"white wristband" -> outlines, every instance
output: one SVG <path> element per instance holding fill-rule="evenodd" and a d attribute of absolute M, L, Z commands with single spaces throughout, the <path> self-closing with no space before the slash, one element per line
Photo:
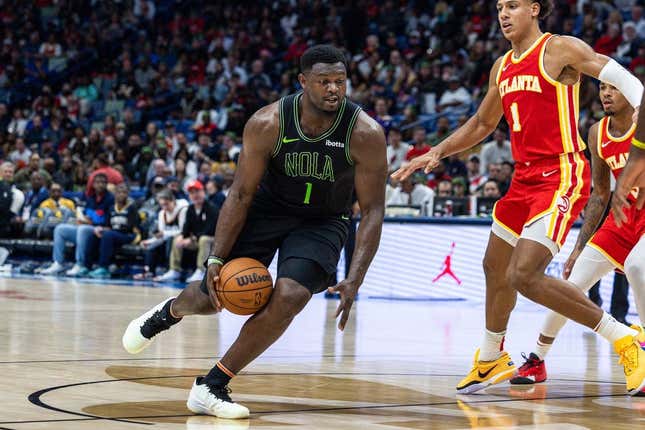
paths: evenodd
<path fill-rule="evenodd" d="M 598 76 L 598 79 L 615 87 L 620 91 L 633 108 L 640 106 L 643 93 L 643 86 L 639 79 L 637 78 L 614 60 L 610 59 L 607 64 L 603 67 Z"/>

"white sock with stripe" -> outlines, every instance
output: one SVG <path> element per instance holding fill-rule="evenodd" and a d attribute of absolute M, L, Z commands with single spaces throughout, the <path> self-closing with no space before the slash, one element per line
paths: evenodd
<path fill-rule="evenodd" d="M 612 343 L 626 336 L 635 336 L 639 333 L 637 331 L 615 320 L 610 314 L 603 312 L 603 315 L 600 321 L 594 329 L 594 331 Z"/>
<path fill-rule="evenodd" d="M 493 361 L 500 357 L 506 332 L 506 330 L 498 333 L 492 332 L 488 330 L 485 330 L 484 337 L 482 343 L 480 347 L 479 360 L 482 361 Z"/>
<path fill-rule="evenodd" d="M 536 344 L 536 348 L 534 352 L 539 358 L 540 360 L 544 360 L 544 359 L 550 350 L 552 346 L 552 344 L 543 343 L 538 340 Z"/>

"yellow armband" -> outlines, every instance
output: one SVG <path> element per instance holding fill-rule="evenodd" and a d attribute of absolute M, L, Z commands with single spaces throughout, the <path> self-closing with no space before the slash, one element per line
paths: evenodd
<path fill-rule="evenodd" d="M 632 141 L 632 145 L 640 149 L 641 149 L 645 150 L 645 143 L 638 140 L 639 139 L 633 138 Z"/>

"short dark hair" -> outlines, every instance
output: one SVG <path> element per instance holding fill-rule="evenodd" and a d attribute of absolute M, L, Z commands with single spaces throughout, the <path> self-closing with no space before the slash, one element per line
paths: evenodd
<path fill-rule="evenodd" d="M 347 69 L 347 62 L 345 56 L 341 50 L 331 45 L 326 44 L 322 45 L 315 45 L 307 49 L 300 58 L 300 68 L 303 73 L 310 71 L 314 64 L 318 63 L 333 64 L 341 62 Z"/>
<path fill-rule="evenodd" d="M 553 10 L 554 7 L 553 0 L 533 0 L 534 3 L 538 3 L 540 6 L 540 11 L 538 17 L 541 20 L 549 16 Z"/>
<path fill-rule="evenodd" d="M 171 201 L 175 201 L 175 195 L 170 190 L 166 189 L 164 189 L 156 194 L 157 199 L 159 200 L 161 199 Z"/>
<path fill-rule="evenodd" d="M 502 161 L 501 165 L 506 165 L 510 167 L 512 172 L 513 170 L 514 172 L 514 163 L 508 160 L 503 160 L 505 161 Z"/>
<path fill-rule="evenodd" d="M 96 158 L 99 163 L 105 166 L 109 166 L 110 164 L 108 154 L 104 152 L 102 152 L 98 154 Z"/>

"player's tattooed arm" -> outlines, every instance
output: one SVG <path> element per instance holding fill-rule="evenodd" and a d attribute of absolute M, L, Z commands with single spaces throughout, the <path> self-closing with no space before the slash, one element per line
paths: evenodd
<path fill-rule="evenodd" d="M 567 279 L 578 257 L 600 224 L 610 198 L 610 169 L 598 153 L 599 122 L 596 122 L 589 130 L 588 142 L 592 158 L 593 191 L 587 204 L 584 211 L 584 222 L 580 230 L 575 247 L 571 254 L 565 263 L 564 270 L 564 277 Z"/>
<path fill-rule="evenodd" d="M 602 220 L 603 215 L 607 207 L 610 196 L 610 170 L 608 166 L 598 153 L 598 147 L 599 123 L 595 123 L 590 129 L 588 139 L 590 151 L 592 155 L 592 164 L 593 190 L 584 212 L 585 219 L 577 240 L 576 247 L 578 250 L 582 250 L 598 227 Z"/>
<path fill-rule="evenodd" d="M 382 127 L 362 111 L 351 135 L 350 145 L 351 157 L 355 164 L 355 187 L 359 205 L 361 210 L 361 221 L 357 232 L 355 249 L 352 258 L 352 262 L 346 278 L 332 289 L 340 293 L 341 300 L 337 310 L 336 316 L 341 315 L 339 323 L 339 329 L 343 330 L 347 321 L 351 307 L 357 292 L 364 279 L 369 266 L 378 248 L 380 240 L 384 215 L 385 186 L 387 174 L 387 164 L 385 136 Z"/>

